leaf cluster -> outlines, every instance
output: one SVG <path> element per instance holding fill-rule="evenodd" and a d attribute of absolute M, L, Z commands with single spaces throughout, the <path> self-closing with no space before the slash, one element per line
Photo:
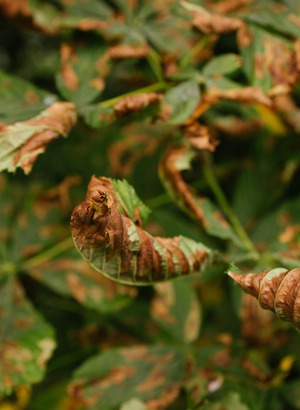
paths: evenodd
<path fill-rule="evenodd" d="M 0 409 L 88 409 L 119 410 L 200 409 L 267 410 L 300 409 L 300 359 L 297 334 L 287 321 L 299 329 L 300 232 L 299 151 L 300 6 L 292 0 L 146 1 L 104 0 L 0 0 Z M 184 236 L 221 256 L 194 274 L 140 288 L 109 280 L 85 261 L 75 249 L 69 226 L 72 210 L 83 201 L 91 175 L 104 176 L 112 180 L 120 212 L 155 238 Z M 226 270 L 248 293 L 244 292 L 225 274 Z M 269 310 L 273 310 L 283 321 L 277 320 Z M 257 297 L 265 311 L 248 292 Z M 186 253 L 193 259 L 193 248 Z M 237 271 L 252 273 L 238 276 Z"/>

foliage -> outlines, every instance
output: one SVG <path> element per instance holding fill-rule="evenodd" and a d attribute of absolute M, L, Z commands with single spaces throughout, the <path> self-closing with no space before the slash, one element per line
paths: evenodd
<path fill-rule="evenodd" d="M 0 409 L 101 409 L 105 410 L 214 409 L 300 409 L 300 360 L 298 342 L 299 317 L 300 241 L 299 150 L 300 6 L 292 0 L 147 1 L 101 0 L 0 0 L 0 222 Z M 142 287 L 125 285 L 121 282 L 148 285 Z"/>

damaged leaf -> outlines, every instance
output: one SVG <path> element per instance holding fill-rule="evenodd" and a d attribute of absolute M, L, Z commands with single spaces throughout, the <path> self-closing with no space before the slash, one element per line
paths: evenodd
<path fill-rule="evenodd" d="M 175 281 L 157 284 L 154 286 L 156 292 L 152 301 L 151 310 L 152 315 L 158 325 L 177 341 L 182 342 L 192 342 L 196 340 L 199 334 L 201 319 L 200 305 L 197 299 L 197 296 L 190 283 L 183 279 Z"/>
<path fill-rule="evenodd" d="M 276 268 L 269 271 L 265 271 L 258 274 L 253 273 L 241 274 L 237 274 L 233 272 L 228 273 L 230 277 L 244 289 L 244 290 L 257 298 L 262 308 L 271 310 L 276 314 L 279 319 L 291 322 L 299 332 L 300 330 L 300 268 L 297 268 L 290 270 L 283 268 Z"/>
<path fill-rule="evenodd" d="M 61 67 L 60 72 L 56 78 L 57 86 L 60 92 L 67 100 L 71 101 L 79 107 L 83 107 L 90 103 L 98 97 L 99 97 L 105 86 L 105 78 L 109 70 L 109 59 L 106 53 L 106 48 L 99 41 L 97 44 L 82 45 L 76 47 L 66 43 L 62 44 L 61 49 Z"/>
<path fill-rule="evenodd" d="M 224 239 L 230 239 L 240 246 L 240 242 L 232 228 L 212 202 L 207 198 L 199 195 L 190 187 L 186 183 L 181 175 L 181 171 L 191 168 L 191 161 L 196 157 L 196 152 L 185 146 L 173 146 L 165 154 L 160 163 L 160 172 L 161 180 L 169 194 L 175 199 L 176 203 L 194 219 L 199 222 L 201 227 L 211 235 Z"/>
<path fill-rule="evenodd" d="M 22 385 L 26 385 L 38 382 L 43 378 L 47 362 L 51 356 L 56 345 L 53 330 L 35 310 L 31 304 L 26 298 L 22 289 L 17 281 L 9 279 L 0 283 L 0 391 L 0 395 L 11 393 L 15 387 Z"/>
<path fill-rule="evenodd" d="M 148 285 L 158 281 L 162 281 L 194 272 L 200 272 L 204 270 L 215 260 L 216 256 L 212 251 L 202 244 L 181 236 L 170 238 L 153 237 L 118 211 L 118 202 L 112 182 L 107 178 L 100 178 L 92 177 L 87 192 L 86 200 L 77 206 L 74 210 L 71 217 L 71 230 L 75 245 L 80 254 L 97 270 L 106 276 L 118 282 L 137 285 Z"/>
<path fill-rule="evenodd" d="M 62 136 L 66 137 L 76 121 L 77 115 L 73 103 L 58 102 L 53 104 L 36 117 L 22 122 L 18 122 L 10 125 L 0 125 L 0 140 L 1 144 L 0 153 L 0 171 L 7 170 L 12 173 L 20 166 L 26 174 L 30 173 L 33 165 L 36 160 L 38 155 L 44 152 L 49 142 Z"/>
<path fill-rule="evenodd" d="M 122 116 L 131 113 L 140 111 L 148 106 L 148 105 L 158 103 L 162 100 L 162 95 L 153 92 L 151 93 L 146 93 L 129 96 L 122 98 L 118 103 L 114 105 L 114 111 L 117 116 Z"/>
<path fill-rule="evenodd" d="M 72 382 L 69 388 L 70 395 L 82 406 L 90 410 L 114 408 L 124 402 L 134 398 L 142 400 L 149 410 L 165 409 L 176 400 L 180 392 L 185 364 L 185 358 L 180 349 L 170 346 L 134 346 L 130 348 L 112 349 L 91 358 L 76 371 Z"/>
<path fill-rule="evenodd" d="M 10 75 L 0 70 L 0 92 L 1 96 L 0 103 L 0 123 L 11 124 L 16 122 L 23 121 L 36 116 L 56 101 L 57 97 L 49 92 L 41 90 L 32 84 L 22 79 Z"/>

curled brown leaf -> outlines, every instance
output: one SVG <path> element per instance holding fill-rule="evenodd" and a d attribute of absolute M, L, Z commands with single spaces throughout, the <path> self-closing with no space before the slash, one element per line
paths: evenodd
<path fill-rule="evenodd" d="M 232 17 L 227 17 L 220 14 L 215 14 L 211 13 L 204 9 L 200 10 L 197 10 L 194 14 L 192 22 L 193 26 L 198 29 L 204 33 L 209 34 L 213 33 L 220 34 L 235 31 L 242 27 L 243 23 L 240 19 Z"/>
<path fill-rule="evenodd" d="M 233 89 L 221 89 L 213 87 L 209 89 L 205 97 L 205 101 L 211 104 L 214 104 L 218 102 L 223 99 L 233 100 L 239 102 L 252 104 L 255 103 L 259 103 L 263 104 L 267 106 L 271 106 L 271 99 L 259 88 L 250 86 L 248 87 Z"/>
<path fill-rule="evenodd" d="M 197 122 L 194 122 L 184 127 L 183 128 L 183 133 L 186 138 L 190 142 L 191 146 L 198 150 L 207 150 L 213 152 L 218 142 L 212 137 L 210 128 L 202 125 Z"/>
<path fill-rule="evenodd" d="M 162 99 L 162 95 L 158 93 L 153 92 L 149 93 L 143 93 L 129 96 L 122 98 L 119 102 L 115 104 L 114 109 L 116 116 L 123 116 L 127 114 L 139 111 L 145 108 L 150 104 L 159 103 Z"/>

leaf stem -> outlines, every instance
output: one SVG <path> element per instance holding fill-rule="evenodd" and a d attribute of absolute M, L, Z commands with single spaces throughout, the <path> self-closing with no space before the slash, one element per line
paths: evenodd
<path fill-rule="evenodd" d="M 243 243 L 246 249 L 248 249 L 252 255 L 253 259 L 258 260 L 260 259 L 260 256 L 254 245 L 236 215 L 233 211 L 218 182 L 215 176 L 213 169 L 211 157 L 210 155 L 205 156 L 204 175 L 206 179 L 209 186 L 214 194 L 222 209 L 232 226 Z"/>
<path fill-rule="evenodd" d="M 22 268 L 25 270 L 29 270 L 45 262 L 70 249 L 73 247 L 73 238 L 69 237 L 48 249 L 40 253 L 29 258 L 22 263 Z"/>
<path fill-rule="evenodd" d="M 203 36 L 197 44 L 182 58 L 179 64 L 181 68 L 186 68 L 191 62 L 195 55 L 199 53 L 211 40 L 211 36 Z"/>
<path fill-rule="evenodd" d="M 139 89 L 137 90 L 131 91 L 118 96 L 99 103 L 100 107 L 107 108 L 113 106 L 119 101 L 124 98 L 128 96 L 137 95 L 143 93 L 152 92 L 161 90 L 165 90 L 169 88 L 169 84 L 163 81 L 158 82 L 150 85 Z"/>

